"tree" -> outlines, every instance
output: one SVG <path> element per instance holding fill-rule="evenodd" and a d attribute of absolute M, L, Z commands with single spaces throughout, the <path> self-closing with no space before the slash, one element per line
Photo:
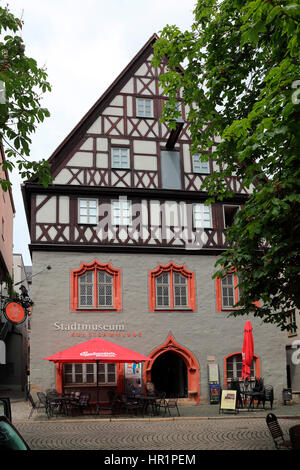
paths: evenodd
<path fill-rule="evenodd" d="M 31 135 L 36 129 L 37 124 L 41 122 L 50 115 L 46 108 L 41 107 L 42 94 L 51 90 L 45 70 L 39 68 L 35 59 L 25 56 L 25 46 L 23 40 L 18 34 L 22 28 L 23 22 L 12 14 L 7 7 L 0 9 L 0 32 L 1 36 L 0 43 L 0 143 L 5 150 L 6 159 L 2 163 L 2 169 L 10 171 L 17 167 L 22 178 L 37 177 L 37 181 L 46 187 L 51 180 L 49 163 L 44 160 L 37 162 L 29 160 L 31 139 Z M 0 178 L 0 182 L 3 190 L 7 190 L 11 185 L 9 181 Z"/>
<path fill-rule="evenodd" d="M 217 259 L 215 276 L 222 277 L 234 267 L 239 278 L 240 298 L 233 316 L 252 313 L 266 322 L 275 323 L 283 329 L 291 329 L 288 324 L 289 310 L 296 307 L 300 309 L 300 245 L 300 167 L 299 163 L 300 147 L 300 65 L 299 53 L 300 33 L 300 9 L 299 0 L 198 0 L 194 12 L 194 20 L 190 31 L 181 32 L 178 27 L 166 25 L 155 45 L 153 64 L 157 66 L 163 60 L 167 60 L 169 70 L 160 78 L 164 92 L 169 99 L 162 118 L 170 127 L 174 126 L 174 118 L 178 116 L 175 105 L 180 88 L 184 102 L 191 108 L 188 117 L 192 141 L 192 151 L 209 150 L 212 145 L 212 136 L 220 135 L 221 141 L 212 155 L 202 154 L 201 161 L 213 157 L 219 169 L 207 178 L 204 186 L 209 193 L 209 202 L 233 196 L 232 192 L 227 189 L 225 178 L 233 174 L 237 176 L 244 187 L 252 189 L 252 193 L 226 234 L 229 248 Z M 253 304 L 260 299 L 260 307 Z"/>

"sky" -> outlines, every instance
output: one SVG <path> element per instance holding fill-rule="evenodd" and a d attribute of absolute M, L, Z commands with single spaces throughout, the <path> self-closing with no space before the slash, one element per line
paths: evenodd
<path fill-rule="evenodd" d="M 8 0 L 0 1 L 2 7 L 8 4 L 10 11 L 25 22 L 21 34 L 24 41 L 27 55 L 34 58 L 40 67 L 46 66 L 49 81 L 53 89 L 43 97 L 42 106 L 49 109 L 51 116 L 39 125 L 32 137 L 31 160 L 48 159 L 58 146 L 154 33 L 158 34 L 166 24 L 176 25 L 183 30 L 189 29 L 193 21 L 193 12 L 196 0 L 120 0 Z M 11 177 L 16 214 L 14 221 L 14 253 L 22 253 L 25 266 L 32 264 L 28 246 L 30 240 L 21 191 L 21 179 L 15 170 Z"/>

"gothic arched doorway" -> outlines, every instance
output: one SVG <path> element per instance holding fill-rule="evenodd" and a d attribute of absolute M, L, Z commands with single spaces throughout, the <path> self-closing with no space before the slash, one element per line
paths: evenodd
<path fill-rule="evenodd" d="M 185 347 L 176 342 L 176 341 L 170 332 L 165 342 L 147 355 L 153 359 L 145 364 L 143 372 L 143 380 L 145 385 L 147 381 L 152 381 L 158 390 L 164 391 L 169 395 L 179 395 L 179 397 L 191 400 L 199 404 L 200 398 L 200 381 L 198 361 L 192 353 Z"/>
<path fill-rule="evenodd" d="M 171 351 L 168 351 L 157 357 L 152 366 L 151 377 L 156 389 L 157 390 L 166 392 L 166 397 L 177 396 L 181 398 L 188 398 L 187 379 L 187 368 L 183 358 L 179 355 Z"/>

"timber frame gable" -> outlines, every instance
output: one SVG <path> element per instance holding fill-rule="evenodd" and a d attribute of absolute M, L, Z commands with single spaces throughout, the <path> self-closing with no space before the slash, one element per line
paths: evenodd
<path fill-rule="evenodd" d="M 178 101 L 182 116 L 182 120 L 174 135 L 160 119 L 165 99 L 159 84 L 159 75 L 165 71 L 166 63 L 155 69 L 152 65 L 153 44 L 158 38 L 155 33 L 139 52 L 54 152 L 49 160 L 54 181 L 53 185 L 45 189 L 33 181 L 26 182 L 22 189 L 31 238 L 30 250 L 61 249 L 110 250 L 135 249 L 168 251 L 201 248 L 201 254 L 207 252 L 216 254 L 225 249 L 226 241 L 222 204 L 211 205 L 210 225 L 198 228 L 193 225 L 193 205 L 203 206 L 208 194 L 201 190 L 206 174 L 215 171 L 213 160 L 209 159 L 205 171 L 196 171 L 190 149 L 189 123 L 185 121 L 188 111 L 179 95 Z M 131 221 L 126 225 L 113 224 L 113 201 L 117 198 L 126 198 L 131 211 Z M 79 198 L 97 202 L 97 225 L 81 221 L 79 214 Z M 227 179 L 228 188 L 234 190 L 236 196 L 227 203 L 241 206 L 249 194 L 239 183 L 236 176 Z M 198 206 L 198 215 L 204 210 Z M 168 186 L 168 177 L 173 181 Z"/>

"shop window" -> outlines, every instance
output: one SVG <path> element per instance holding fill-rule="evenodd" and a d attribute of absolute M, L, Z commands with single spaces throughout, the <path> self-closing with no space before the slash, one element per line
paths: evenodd
<path fill-rule="evenodd" d="M 77 269 L 71 271 L 71 310 L 74 311 L 87 309 L 92 310 L 121 310 L 121 288 L 120 269 L 113 268 L 109 263 L 103 264 L 96 260 L 90 263 L 84 263 Z"/>
<path fill-rule="evenodd" d="M 185 266 L 178 266 L 171 262 L 166 266 L 160 265 L 154 270 L 149 272 L 149 281 L 150 287 L 149 291 L 150 295 L 150 311 L 163 310 L 196 310 L 195 287 L 194 273 L 186 269 Z"/>
<path fill-rule="evenodd" d="M 64 364 L 64 385 L 79 384 L 97 384 L 97 364 L 93 363 L 71 363 L 69 364 Z M 98 365 L 98 383 L 105 384 L 116 384 L 116 364 L 112 363 L 103 363 Z"/>

